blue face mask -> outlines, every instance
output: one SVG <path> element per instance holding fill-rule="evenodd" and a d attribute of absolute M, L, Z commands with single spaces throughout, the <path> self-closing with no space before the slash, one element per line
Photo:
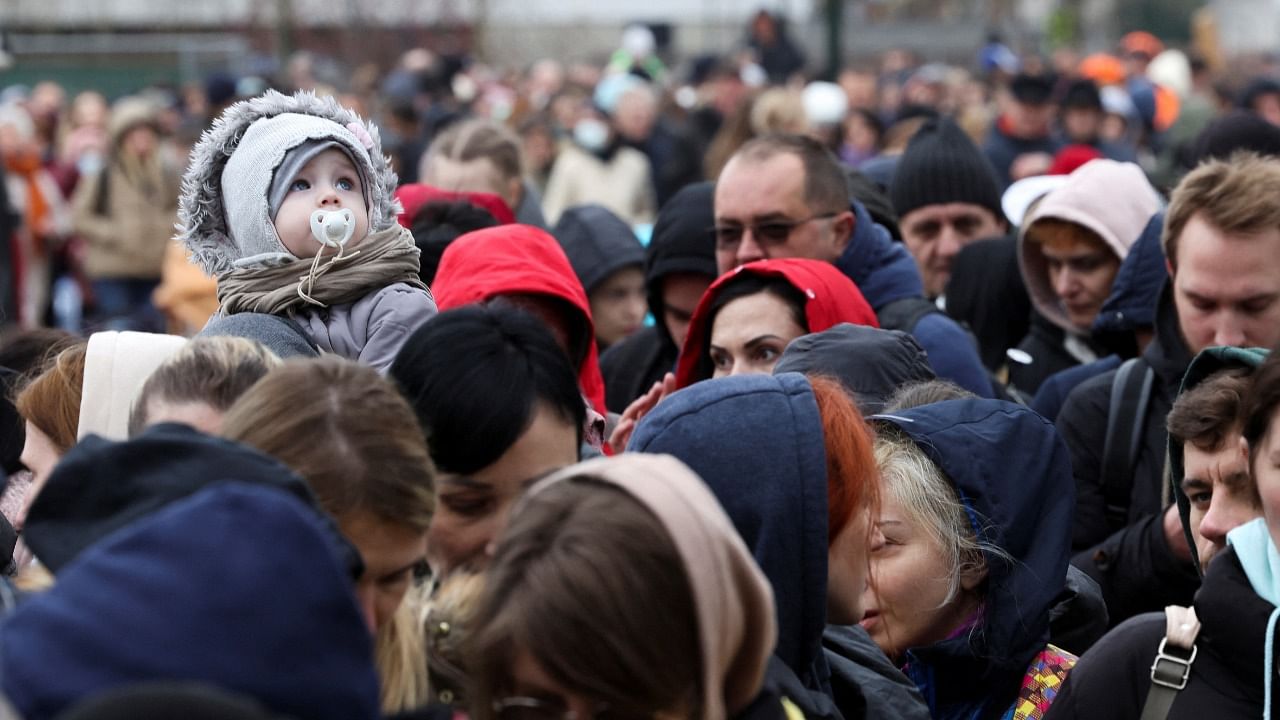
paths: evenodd
<path fill-rule="evenodd" d="M 1228 542 L 1235 550 L 1253 589 L 1258 596 L 1276 606 L 1270 617 L 1266 633 L 1264 666 L 1265 682 L 1264 718 L 1269 720 L 1272 692 L 1274 638 L 1277 621 L 1280 617 L 1280 553 L 1273 542 L 1265 519 L 1258 518 L 1228 532 Z"/>
<path fill-rule="evenodd" d="M 597 152 L 604 149 L 609 139 L 609 129 L 607 125 L 599 120 L 588 118 L 575 123 L 573 130 L 574 141 L 590 152 Z"/>

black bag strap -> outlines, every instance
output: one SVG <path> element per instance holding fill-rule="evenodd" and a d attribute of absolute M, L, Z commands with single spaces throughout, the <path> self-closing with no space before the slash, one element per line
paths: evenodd
<path fill-rule="evenodd" d="M 1195 641 L 1200 629 L 1200 624 L 1192 607 L 1168 606 L 1166 610 L 1166 635 L 1162 639 L 1151 668 L 1151 685 L 1139 720 L 1165 720 L 1178 693 L 1185 688 L 1189 681 L 1191 668 L 1198 652 Z"/>
<path fill-rule="evenodd" d="M 1101 479 L 1106 507 L 1106 518 L 1113 531 L 1128 525 L 1128 509 L 1133 482 L 1133 475 L 1142 438 L 1155 375 L 1154 370 L 1140 358 L 1133 358 L 1123 363 L 1118 370 L 1112 384 L 1101 470 Z"/>

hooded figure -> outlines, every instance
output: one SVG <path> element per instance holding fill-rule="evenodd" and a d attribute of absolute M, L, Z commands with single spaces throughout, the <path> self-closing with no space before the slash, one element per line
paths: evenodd
<path fill-rule="evenodd" d="M 634 400 L 642 395 L 668 372 L 674 372 L 680 348 L 677 338 L 673 338 L 669 328 L 664 297 L 666 281 L 673 276 L 704 277 L 708 286 L 717 276 L 714 230 L 714 183 L 705 182 L 685 187 L 673 196 L 660 210 L 645 255 L 644 264 L 649 310 L 655 322 L 609 349 L 601 358 L 609 409 L 620 413 Z"/>
<path fill-rule="evenodd" d="M 22 717 L 34 720 L 57 717 L 71 706 L 97 694 L 146 681 L 197 681 L 255 699 L 275 713 L 297 717 L 343 719 L 378 718 L 378 682 L 373 664 L 372 640 L 354 598 L 350 578 L 330 527 L 311 508 L 277 489 L 232 482 L 206 488 L 104 538 L 62 571 L 53 588 L 26 601 L 0 628 L 0 688 Z"/>
<path fill-rule="evenodd" d="M 922 717 L 920 699 L 859 628 L 840 628 L 828 640 L 830 650 L 823 650 L 827 611 L 828 559 L 828 493 L 823 424 L 811 385 L 801 374 L 789 373 L 781 375 L 744 375 L 697 384 L 664 400 L 638 425 L 627 451 L 672 454 L 691 467 L 716 496 L 774 589 L 779 634 L 769 678 L 772 686 L 802 707 L 805 717 L 859 717 L 864 710 L 867 717 Z"/>
<path fill-rule="evenodd" d="M 878 328 L 876 316 L 857 286 L 830 264 L 814 260 L 794 259 L 778 259 L 757 261 L 740 266 L 717 279 L 704 294 L 693 316 L 678 363 L 676 375 L 677 388 L 681 388 L 713 376 L 709 353 L 714 321 L 712 314 L 719 292 L 743 273 L 766 278 L 781 278 L 801 293 L 805 300 L 803 310 L 807 332 L 820 332 L 840 323 L 851 323 Z"/>
<path fill-rule="evenodd" d="M 1265 642 L 1274 605 L 1257 594 L 1234 546 L 1239 537 L 1234 530 L 1227 534 L 1230 547 L 1216 554 L 1207 568 L 1202 568 L 1190 522 L 1190 502 L 1182 488 L 1185 471 L 1182 443 L 1169 436 L 1170 490 L 1176 501 L 1194 563 L 1204 576 L 1193 603 L 1201 627 L 1196 640 L 1197 650 L 1186 687 L 1178 692 L 1166 717 L 1170 720 L 1188 720 L 1212 716 L 1216 718 L 1257 718 L 1269 709 L 1263 707 L 1265 694 L 1264 664 L 1258 660 L 1266 657 Z M 1151 685 L 1151 668 L 1168 627 L 1165 612 L 1136 615 L 1115 628 L 1081 658 L 1047 718 L 1121 719 L 1140 716 Z M 1267 351 L 1255 348 L 1212 347 L 1201 352 L 1188 368 L 1179 394 L 1187 392 L 1223 369 L 1256 368 L 1267 358 Z M 1273 689 L 1270 713 L 1274 718 L 1280 707 Z"/>
<path fill-rule="evenodd" d="M 760 695 L 777 632 L 772 593 L 767 579 L 756 565 L 729 518 L 707 486 L 689 468 L 675 458 L 664 455 L 629 454 L 615 458 L 590 460 L 561 470 L 531 490 L 529 499 L 553 485 L 573 478 L 590 478 L 623 490 L 657 517 L 680 555 L 692 594 L 698 621 L 698 643 L 702 651 L 700 715 L 707 720 L 720 720 L 741 715 Z"/>
<path fill-rule="evenodd" d="M 122 440 L 128 437 L 128 420 L 138 393 L 148 378 L 161 364 L 185 345 L 187 341 L 184 337 L 148 333 L 108 331 L 90 335 L 86 353 L 77 438 L 82 439 L 91 434 L 97 434 L 112 440 Z"/>
<path fill-rule="evenodd" d="M 601 205 L 585 205 L 569 208 L 563 213 L 552 232 L 563 248 L 588 297 L 597 331 L 596 339 L 602 349 L 636 331 L 644 320 L 644 306 L 640 295 L 633 291 L 642 289 L 643 278 L 644 248 L 630 227 L 615 214 Z M 620 301 L 611 299 L 605 287 L 617 280 L 629 269 L 634 274 L 634 278 L 622 278 L 626 284 L 613 286 L 612 290 L 625 293 Z"/>
<path fill-rule="evenodd" d="M 1010 382 L 1023 392 L 1033 394 L 1044 380 L 1055 372 L 1098 359 L 1097 348 L 1089 341 L 1088 332 L 1103 303 L 1110 294 L 1118 268 L 1160 206 L 1160 199 L 1136 164 L 1095 159 L 1071 175 L 1065 185 L 1048 193 L 1026 217 L 1019 234 L 1019 265 L 1037 315 L 1029 333 L 1017 347 L 1030 361 L 1010 365 Z M 1109 280 L 1104 269 L 1111 262 L 1115 268 Z M 1103 252 L 1101 259 L 1090 253 Z"/>
<path fill-rule="evenodd" d="M 604 389 L 594 337 L 594 326 L 587 296 L 560 244 L 546 231 L 523 225 L 508 225 L 473 232 L 455 240 L 443 254 L 435 281 L 436 300 L 441 311 L 474 303 L 488 302 L 501 297 L 514 298 L 531 296 L 548 300 L 555 306 L 554 317 L 542 317 L 563 345 L 573 364 L 578 368 L 580 388 L 593 409 L 605 414 Z"/>
<path fill-rule="evenodd" d="M 877 414 L 902 385 L 936 379 L 926 354 L 912 336 L 903 332 L 842 323 L 824 331 L 804 336 L 791 342 L 774 369 L 774 375 L 787 372 L 812 373 L 834 377 L 839 380 L 854 398 L 863 415 Z"/>
<path fill-rule="evenodd" d="M 906 650 L 906 673 L 917 683 L 935 718 L 1001 718 L 1013 708 L 1025 712 L 1024 702 L 1036 703 L 1041 713 L 1053 697 L 1020 698 L 1020 692 L 1045 657 L 1050 627 L 1050 613 L 1065 582 L 1070 549 L 1073 486 L 1067 449 L 1051 423 L 1024 407 L 1001 401 L 970 399 L 936 403 L 873 418 L 902 432 L 932 460 L 952 484 L 982 545 L 987 572 L 982 588 L 980 610 L 971 627 L 935 644 Z"/>
<path fill-rule="evenodd" d="M 321 350 L 362 362 L 385 372 L 407 335 L 437 312 L 429 291 L 419 277 L 419 251 L 409 230 L 396 223 L 400 205 L 394 194 L 398 180 L 381 148 L 378 130 L 332 98 L 302 91 L 290 96 L 270 90 L 258 97 L 231 105 L 193 147 L 179 202 L 178 237 L 204 272 L 217 279 L 220 316 L 251 312 L 285 316 L 295 321 Z M 313 204 L 354 212 L 353 227 L 364 236 L 348 235 L 346 250 L 328 255 L 299 215 Z M 336 181 L 346 180 L 348 163 L 358 177 L 359 197 L 352 186 L 326 198 L 327 188 L 310 186 L 321 177 L 309 177 L 304 196 L 295 196 L 294 177 L 311 166 L 323 168 L 331 152 L 342 158 L 334 163 Z M 316 255 L 297 254 L 287 247 L 276 221 L 282 221 L 285 236 L 303 244 Z"/>
<path fill-rule="evenodd" d="M 1093 362 L 1069 368 L 1052 375 L 1041 384 L 1031 404 L 1032 408 L 1047 418 L 1055 420 L 1072 389 L 1088 379 L 1119 367 L 1124 358 L 1137 356 L 1145 345 L 1139 336 L 1154 333 L 1156 310 L 1161 290 L 1169 276 L 1161 241 L 1165 215 L 1162 210 L 1151 217 L 1138 240 L 1130 249 L 1117 274 L 1110 295 L 1093 323 L 1093 338 L 1100 346 L 1111 350 L 1113 354 Z"/>

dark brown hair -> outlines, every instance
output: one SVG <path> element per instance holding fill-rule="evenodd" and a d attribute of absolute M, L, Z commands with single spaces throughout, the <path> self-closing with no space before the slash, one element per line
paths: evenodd
<path fill-rule="evenodd" d="M 511 692 L 513 667 L 517 651 L 528 652 L 551 678 L 570 691 L 604 702 L 629 717 L 679 710 L 684 717 L 698 717 L 701 694 L 701 650 L 693 590 L 672 539 L 656 516 L 624 491 L 585 477 L 561 481 L 528 497 L 511 520 L 489 568 L 471 652 L 472 686 L 470 693 L 473 720 L 494 720 L 493 703 Z"/>
<path fill-rule="evenodd" d="M 15 406 L 21 416 L 47 436 L 58 451 L 64 453 L 76 444 L 83 387 L 87 345 L 82 342 L 59 353 L 53 364 L 31 381 L 16 397 Z"/>
<path fill-rule="evenodd" d="M 1280 350 L 1280 346 L 1273 348 L 1268 356 L 1254 373 L 1252 382 L 1245 396 L 1244 421 L 1242 434 L 1248 443 L 1250 472 L 1256 477 L 1254 469 L 1262 443 L 1269 433 L 1272 415 L 1280 405 L 1280 358 L 1277 354 Z"/>
<path fill-rule="evenodd" d="M 820 142 L 806 136 L 791 134 L 768 134 L 749 141 L 742 146 L 730 160 L 739 158 L 761 162 L 780 154 L 792 154 L 800 160 L 804 169 L 804 197 L 811 212 L 817 213 L 832 212 L 837 213 L 847 211 L 850 206 L 847 180 L 834 154 Z"/>
<path fill-rule="evenodd" d="M 1252 368 L 1231 368 L 1216 372 L 1195 386 L 1178 396 L 1167 418 L 1166 426 L 1171 438 L 1185 444 L 1189 443 L 1206 452 L 1213 452 L 1221 450 L 1229 433 L 1241 426 L 1243 418 L 1244 402 L 1251 380 Z"/>
<path fill-rule="evenodd" d="M 332 355 L 321 359 L 288 361 L 255 383 L 225 415 L 223 436 L 253 447 L 284 462 L 307 482 L 325 511 L 339 518 L 353 511 L 366 511 L 382 521 L 426 531 L 434 509 L 434 471 L 415 415 L 399 392 L 373 369 Z"/>

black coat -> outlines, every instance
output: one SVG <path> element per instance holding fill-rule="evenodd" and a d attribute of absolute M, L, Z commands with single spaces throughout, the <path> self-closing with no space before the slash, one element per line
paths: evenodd
<path fill-rule="evenodd" d="M 655 321 L 654 326 L 645 328 L 611 347 L 599 360 L 606 389 L 606 405 L 611 412 L 621 413 L 634 400 L 643 394 L 667 372 L 673 372 L 679 349 L 668 332 L 664 321 L 663 280 L 676 272 L 706 275 L 708 284 L 718 275 L 715 258 L 714 217 L 713 206 L 714 186 L 710 181 L 687 186 L 679 191 L 660 210 L 644 260 L 649 307 Z"/>
<path fill-rule="evenodd" d="M 984 365 L 994 373 L 1006 365 L 1006 351 L 1026 335 L 1029 329 L 1032 305 L 1018 266 L 1016 236 L 1008 236 L 978 241 L 963 248 L 955 259 L 945 293 L 947 314 L 966 326 L 978 340 L 980 352 Z"/>
<path fill-rule="evenodd" d="M 1076 492 L 1076 508 L 1073 526 L 1073 564 L 1092 576 L 1101 585 L 1113 625 L 1140 613 L 1159 610 L 1170 604 L 1189 605 L 1199 581 L 1193 566 L 1173 556 L 1163 533 L 1163 477 L 1167 444 L 1165 422 L 1191 357 L 1180 335 L 1175 311 L 1167 285 L 1157 314 L 1156 337 L 1141 356 L 1156 372 L 1130 492 L 1126 526 L 1114 527 L 1108 522 L 1101 469 L 1114 371 L 1094 377 L 1073 390 L 1057 419 L 1056 426 L 1070 449 Z"/>
<path fill-rule="evenodd" d="M 1255 594 L 1234 550 L 1227 550 L 1211 563 L 1202 588 L 1195 598 L 1195 608 L 1202 627 L 1196 643 L 1198 650 L 1186 688 L 1179 692 L 1168 715 L 1168 720 L 1193 720 L 1261 717 L 1264 694 L 1264 647 L 1268 619 L 1275 607 Z M 1136 616 L 1113 630 L 1078 662 L 1045 718 L 1049 720 L 1117 720 L 1138 718 L 1151 685 L 1151 666 L 1167 627 L 1164 612 Z M 1272 693 L 1272 716 L 1280 712 L 1280 693 Z"/>
<path fill-rule="evenodd" d="M 1017 344 L 1017 350 L 1021 351 L 1030 362 L 1009 361 L 1009 384 L 1028 396 L 1034 396 L 1043 382 L 1053 375 L 1081 364 L 1081 360 L 1069 352 L 1066 346 L 1067 332 L 1033 310 L 1029 333 Z M 1086 347 L 1093 348 L 1087 340 L 1081 339 Z"/>

